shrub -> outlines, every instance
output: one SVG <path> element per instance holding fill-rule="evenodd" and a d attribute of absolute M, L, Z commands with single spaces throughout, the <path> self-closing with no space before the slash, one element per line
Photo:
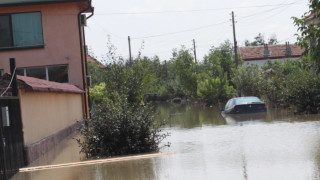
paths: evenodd
<path fill-rule="evenodd" d="M 85 120 L 85 124 L 81 127 L 80 132 L 83 137 L 83 140 L 78 139 L 78 142 L 81 148 L 81 152 L 85 154 L 87 158 L 100 157 L 105 157 L 130 154 L 141 153 L 154 152 L 159 150 L 159 143 L 169 134 L 165 133 L 161 133 L 161 126 L 164 125 L 164 121 L 159 122 L 155 120 L 155 112 L 153 107 L 150 104 L 135 106 L 130 105 L 125 97 L 121 97 L 118 101 L 113 104 L 109 103 L 101 103 L 95 110 L 92 115 L 92 118 Z"/>
<path fill-rule="evenodd" d="M 286 102 L 287 102 L 296 106 L 298 112 L 302 112 L 315 113 L 319 112 L 320 102 L 320 79 L 319 75 L 317 75 L 315 71 L 310 71 L 300 70 L 289 75 L 286 82 L 286 88 L 285 86 L 284 94 Z"/>
<path fill-rule="evenodd" d="M 242 66 L 241 66 L 236 70 L 234 78 L 233 77 L 232 81 L 236 88 L 237 92 L 239 96 L 259 96 L 259 83 L 258 85 L 259 79 L 259 73 L 260 73 L 257 65 L 253 65 L 249 66 L 246 67 Z"/>
<path fill-rule="evenodd" d="M 198 86 L 198 96 L 208 104 L 217 104 L 217 103 L 226 101 L 231 97 L 234 95 L 234 91 L 233 87 L 229 85 L 229 81 L 227 79 L 227 75 L 225 72 L 224 76 L 213 78 L 208 75 L 199 75 L 198 80 L 199 81 Z"/>

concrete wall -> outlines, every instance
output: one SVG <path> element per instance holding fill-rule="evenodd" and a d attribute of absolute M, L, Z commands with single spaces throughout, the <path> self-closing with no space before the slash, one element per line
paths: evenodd
<path fill-rule="evenodd" d="M 27 146 L 41 140 L 66 128 L 75 124 L 77 120 L 82 120 L 82 94 L 60 93 L 38 92 L 25 92 L 24 90 L 20 90 L 21 112 L 23 127 L 25 145 Z"/>
<path fill-rule="evenodd" d="M 78 22 L 78 13 L 83 9 L 86 4 L 78 3 L 61 3 L 59 4 L 51 4 L 24 6 L 0 7 L 0 14 L 12 13 L 33 12 L 40 11 L 42 15 L 43 36 L 44 42 L 44 47 L 35 49 L 25 49 L 0 51 L 0 69 L 4 69 L 5 73 L 10 73 L 9 62 L 9 58 L 16 58 L 16 64 L 17 68 L 54 65 L 69 65 L 69 79 L 70 83 L 76 85 L 82 89 L 83 89 L 81 62 L 80 44 Z"/>

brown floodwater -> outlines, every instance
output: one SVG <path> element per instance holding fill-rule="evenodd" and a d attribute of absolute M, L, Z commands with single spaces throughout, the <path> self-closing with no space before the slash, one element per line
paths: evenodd
<path fill-rule="evenodd" d="M 68 179 L 92 180 L 113 179 L 117 180 L 164 179 L 176 180 L 181 179 L 185 180 L 191 179 L 244 180 L 320 180 L 320 115 L 294 115 L 286 110 L 279 110 L 269 109 L 266 114 L 243 115 L 222 117 L 218 108 L 205 108 L 194 105 L 179 105 L 163 104 L 158 106 L 159 113 L 157 117 L 168 121 L 164 131 L 171 134 L 163 143 L 171 142 L 171 146 L 163 148 L 161 152 L 176 152 L 176 154 L 144 159 L 93 165 L 19 173 L 11 179 L 18 180 L 28 180 L 57 179 L 61 180 Z M 31 166 L 63 163 L 80 161 L 79 148 L 74 140 L 70 139 L 65 141 L 59 146 Z"/>

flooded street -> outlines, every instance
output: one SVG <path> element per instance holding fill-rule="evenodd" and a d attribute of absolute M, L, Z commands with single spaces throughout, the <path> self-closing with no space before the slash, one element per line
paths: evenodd
<path fill-rule="evenodd" d="M 167 120 L 167 125 L 164 130 L 172 134 L 163 143 L 171 142 L 171 146 L 163 148 L 161 152 L 176 152 L 176 154 L 151 158 L 87 166 L 74 167 L 31 172 L 19 173 L 12 180 L 51 179 L 79 179 L 83 180 L 94 179 L 98 180 L 103 179 L 131 180 L 136 179 L 185 179 L 245 180 L 320 180 L 320 115 L 293 115 L 283 110 L 268 110 L 268 114 L 259 114 L 247 116 L 232 116 L 222 117 L 218 109 L 214 108 L 204 108 L 192 105 L 158 105 L 158 118 L 163 118 Z M 74 140 L 64 141 L 61 147 L 56 149 L 48 156 L 55 156 L 49 161 L 47 156 L 32 166 L 73 162 L 77 162 L 81 158 L 78 154 L 79 148 Z"/>

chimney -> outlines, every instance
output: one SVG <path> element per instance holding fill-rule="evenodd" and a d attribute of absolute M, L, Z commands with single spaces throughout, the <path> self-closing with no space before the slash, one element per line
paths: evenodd
<path fill-rule="evenodd" d="M 292 51 L 290 47 L 289 42 L 286 42 L 286 46 L 285 53 L 284 51 L 285 56 L 291 56 L 292 55 Z"/>
<path fill-rule="evenodd" d="M 268 44 L 264 44 L 264 47 L 263 56 L 266 57 L 270 56 L 270 51 L 268 49 Z"/>

